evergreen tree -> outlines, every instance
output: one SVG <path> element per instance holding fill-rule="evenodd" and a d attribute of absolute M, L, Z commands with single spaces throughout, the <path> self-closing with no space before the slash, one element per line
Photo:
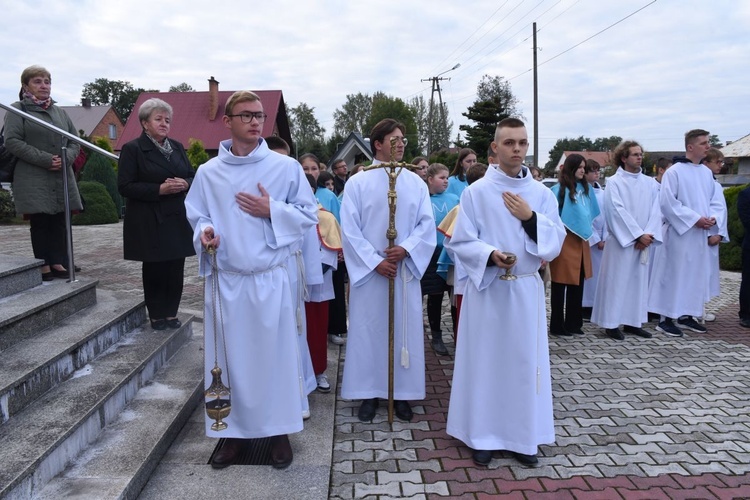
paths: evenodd
<path fill-rule="evenodd" d="M 477 87 L 477 100 L 462 114 L 475 123 L 475 125 L 460 125 L 459 130 L 466 132 L 466 142 L 468 146 L 481 155 L 485 152 L 493 140 L 497 123 L 503 119 L 511 116 L 520 117 L 520 111 L 518 107 L 518 100 L 513 94 L 509 82 L 504 81 L 504 77 L 484 75 Z"/>
<path fill-rule="evenodd" d="M 117 188 L 117 178 L 110 160 L 95 152 L 92 152 L 85 163 L 81 177 L 81 181 L 92 182 L 97 182 L 103 185 L 113 202 L 118 215 L 121 213 L 123 202 Z"/>
<path fill-rule="evenodd" d="M 205 149 L 203 144 L 200 140 L 191 138 L 188 140 L 189 146 L 186 152 L 187 156 L 192 167 L 197 171 L 198 167 L 209 160 L 209 156 Z"/>

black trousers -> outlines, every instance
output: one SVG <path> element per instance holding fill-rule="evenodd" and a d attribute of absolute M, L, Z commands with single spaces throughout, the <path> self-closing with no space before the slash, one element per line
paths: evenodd
<path fill-rule="evenodd" d="M 742 248 L 742 267 L 741 282 L 739 294 L 739 315 L 740 319 L 750 320 L 750 249 L 746 249 Z"/>
<path fill-rule="evenodd" d="M 332 272 L 332 279 L 335 298 L 329 301 L 329 320 L 328 333 L 336 335 L 346 334 L 347 330 L 347 320 L 346 301 L 345 284 L 347 273 L 344 261 L 338 263 L 338 268 Z"/>
<path fill-rule="evenodd" d="M 584 271 L 582 266 L 578 285 L 569 285 L 553 282 L 551 283 L 550 298 L 551 305 L 550 328 L 550 333 L 560 333 L 564 331 L 572 332 L 580 330 L 583 324 L 582 311 L 582 303 Z M 563 315 L 563 306 L 565 312 Z"/>
<path fill-rule="evenodd" d="M 43 260 L 47 266 L 58 265 L 67 266 L 67 258 L 65 216 L 64 212 L 53 214 L 47 214 L 41 213 L 29 215 L 31 239 L 32 247 L 35 258 Z"/>
<path fill-rule="evenodd" d="M 142 262 L 142 275 L 145 303 L 151 320 L 164 319 L 168 317 L 176 317 L 180 302 L 183 289 L 184 268 L 185 258 L 158 262 Z"/>
<path fill-rule="evenodd" d="M 438 294 L 427 294 L 427 316 L 431 332 L 436 333 L 441 333 L 441 321 L 442 313 L 443 293 Z"/>

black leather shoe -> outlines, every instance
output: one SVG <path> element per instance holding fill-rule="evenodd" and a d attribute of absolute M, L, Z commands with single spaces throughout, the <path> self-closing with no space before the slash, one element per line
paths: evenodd
<path fill-rule="evenodd" d="M 293 452 L 287 434 L 282 434 L 284 435 L 273 436 L 271 440 L 271 459 L 273 468 L 283 469 L 289 466 L 293 460 Z"/>
<path fill-rule="evenodd" d="M 372 421 L 376 413 L 376 411 L 379 405 L 377 398 L 363 400 L 359 409 L 358 414 L 358 419 L 363 422 L 367 422 Z"/>
<path fill-rule="evenodd" d="M 408 402 L 404 400 L 395 400 L 394 403 L 394 412 L 397 417 L 398 418 L 405 421 L 411 421 L 413 417 L 413 413 Z"/>
<path fill-rule="evenodd" d="M 527 455 L 515 452 L 513 452 L 515 459 L 520 463 L 526 465 L 534 465 L 538 464 L 538 459 L 536 454 L 532 455 Z"/>
<path fill-rule="evenodd" d="M 617 328 L 607 328 L 609 329 L 605 329 L 607 336 L 613 339 L 618 340 L 624 340 L 624 336 L 622 332 Z"/>
<path fill-rule="evenodd" d="M 652 338 L 652 334 L 650 332 L 646 331 L 639 327 L 630 326 L 628 325 L 624 325 L 622 330 L 626 333 L 633 334 L 643 338 Z"/>
<path fill-rule="evenodd" d="M 167 320 L 163 319 L 159 319 L 155 320 L 151 320 L 151 326 L 153 330 L 165 330 L 167 327 Z"/>
<path fill-rule="evenodd" d="M 488 450 L 474 450 L 472 456 L 474 463 L 479 466 L 485 466 L 489 465 L 492 459 L 492 451 Z"/>
<path fill-rule="evenodd" d="M 42 274 L 42 280 L 45 281 L 52 281 L 54 278 L 54 274 L 50 271 L 51 272 L 43 273 Z"/>
<path fill-rule="evenodd" d="M 220 469 L 236 463 L 244 444 L 244 440 L 236 438 L 227 438 L 221 448 L 217 451 L 212 460 L 211 464 L 213 468 Z"/>
<path fill-rule="evenodd" d="M 68 278 L 70 273 L 66 270 L 60 270 L 53 268 L 51 268 L 51 273 L 53 277 L 60 278 Z"/>
<path fill-rule="evenodd" d="M 171 319 L 166 319 L 166 326 L 171 329 L 176 329 L 181 327 L 182 325 L 181 321 L 177 318 L 173 318 Z"/>
<path fill-rule="evenodd" d="M 571 337 L 573 334 L 571 332 L 563 331 L 550 331 L 550 334 L 554 336 L 569 337 Z"/>
<path fill-rule="evenodd" d="M 571 330 L 568 332 L 572 335 L 584 335 L 584 334 L 583 330 L 579 328 L 580 329 Z"/>
<path fill-rule="evenodd" d="M 443 356 L 448 355 L 449 353 L 447 349 L 442 340 L 443 339 L 433 339 L 432 342 L 432 347 L 436 354 Z"/>
<path fill-rule="evenodd" d="M 744 319 L 740 319 L 739 323 L 741 327 L 748 328 L 750 328 L 750 319 L 746 319 L 742 318 Z"/>

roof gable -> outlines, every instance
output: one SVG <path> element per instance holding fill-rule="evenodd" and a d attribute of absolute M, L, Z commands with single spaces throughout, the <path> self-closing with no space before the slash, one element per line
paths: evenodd
<path fill-rule="evenodd" d="M 730 158 L 738 158 L 750 157 L 750 134 L 749 134 L 719 149 L 725 155 L 723 156 Z"/>
<path fill-rule="evenodd" d="M 332 166 L 333 161 L 343 159 L 346 161 L 349 168 L 353 167 L 356 156 L 363 153 L 371 161 L 373 157 L 369 143 L 365 141 L 359 132 L 351 132 L 344 142 L 340 144 L 328 165 L 329 167 Z"/>
<path fill-rule="evenodd" d="M 137 109 L 148 99 L 156 97 L 170 104 L 174 110 L 170 130 L 169 137 L 180 142 L 187 148 L 190 139 L 201 140 L 206 150 L 217 150 L 220 141 L 228 139 L 230 135 L 222 120 L 225 103 L 235 91 L 218 91 L 218 111 L 214 120 L 209 120 L 210 92 L 145 92 L 140 94 L 115 149 L 119 151 L 124 144 L 140 136 L 142 128 L 137 116 Z M 254 91 L 259 97 L 268 116 L 261 131 L 263 137 L 278 135 L 287 141 L 291 141 L 283 96 L 281 90 L 268 90 L 264 91 Z"/>

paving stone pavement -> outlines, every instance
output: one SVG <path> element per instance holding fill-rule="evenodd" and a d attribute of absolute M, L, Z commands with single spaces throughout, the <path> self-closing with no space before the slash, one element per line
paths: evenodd
<path fill-rule="evenodd" d="M 717 315 L 707 334 L 688 334 L 680 340 L 655 332 L 653 322 L 645 326 L 655 334 L 651 340 L 630 336 L 620 342 L 607 338 L 595 325 L 585 324 L 583 336 L 550 339 L 554 405 L 557 439 L 554 445 L 540 447 L 540 466 L 529 469 L 498 453 L 488 468 L 476 468 L 471 459 L 471 450 L 445 433 L 453 359 L 434 355 L 426 335 L 427 399 L 413 403 L 415 417 L 411 423 L 395 422 L 391 430 L 382 408 L 372 423 L 360 423 L 356 416 L 359 401 L 336 400 L 329 498 L 496 498 L 559 499 L 750 498 L 750 330 L 740 329 L 737 319 L 738 273 L 721 272 L 722 296 L 712 301 L 706 308 Z M 84 276 L 99 279 L 101 288 L 141 294 L 140 263 L 122 260 L 121 225 L 74 227 L 75 256 Z M 0 226 L 1 253 L 30 256 L 31 252 L 27 226 Z M 202 281 L 196 275 L 195 256 L 187 261 L 182 309 L 202 312 Z M 345 349 L 341 349 L 338 374 L 341 378 Z M 450 331 L 450 316 L 443 317 L 444 332 Z M 445 333 L 446 344 L 453 353 L 452 335 Z"/>

